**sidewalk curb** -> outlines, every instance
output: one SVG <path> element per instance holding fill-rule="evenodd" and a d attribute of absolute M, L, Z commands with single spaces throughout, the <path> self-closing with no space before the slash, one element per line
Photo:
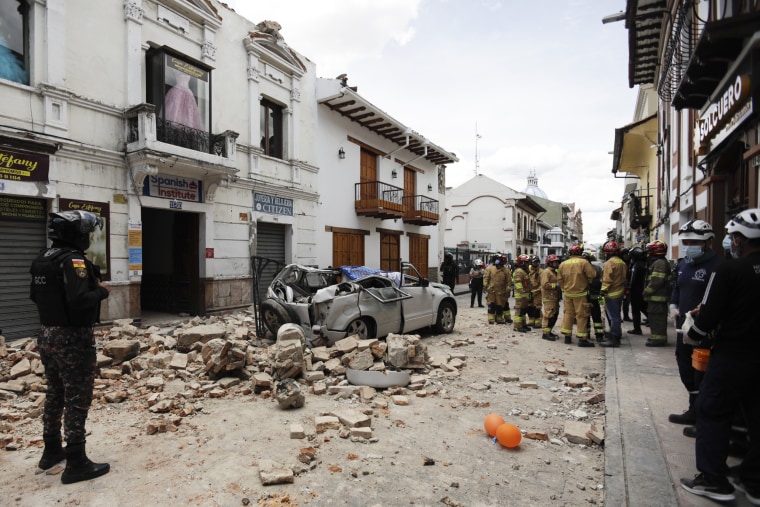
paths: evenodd
<path fill-rule="evenodd" d="M 619 348 L 607 348 L 605 354 L 606 372 L 605 402 L 607 411 L 605 434 L 605 506 L 614 507 L 625 505 L 633 507 L 670 506 L 679 504 L 674 492 L 668 468 L 642 384 L 633 351 L 628 338 L 624 337 Z"/>

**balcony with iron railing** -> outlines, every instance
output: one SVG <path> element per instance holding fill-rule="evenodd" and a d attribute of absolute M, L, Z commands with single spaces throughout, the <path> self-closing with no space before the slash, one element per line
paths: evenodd
<path fill-rule="evenodd" d="M 658 93 L 662 99 L 671 103 L 673 107 L 680 110 L 684 108 L 697 109 L 702 108 L 721 82 L 744 48 L 745 40 L 753 36 L 760 25 L 760 12 L 747 5 L 743 8 L 735 7 L 736 11 L 726 11 L 717 16 L 710 13 L 708 20 L 702 19 L 697 13 L 693 0 L 687 0 L 681 3 L 673 19 L 672 27 L 663 54 Z"/>
<path fill-rule="evenodd" d="M 357 215 L 385 219 L 393 218 L 396 219 L 404 217 L 404 193 L 403 189 L 389 184 L 378 181 L 368 181 L 355 184 L 355 210 Z"/>
<path fill-rule="evenodd" d="M 530 231 L 526 231 L 522 234 L 522 238 L 523 242 L 537 243 L 539 239 L 537 233 Z"/>
<path fill-rule="evenodd" d="M 158 118 L 153 104 L 140 104 L 129 109 L 124 113 L 127 145 L 126 150 L 136 191 L 140 191 L 142 183 L 146 176 L 164 173 L 204 181 L 204 200 L 212 201 L 216 187 L 227 186 L 236 173 L 236 141 L 239 134 L 229 130 L 219 134 L 212 134 Z"/>
<path fill-rule="evenodd" d="M 150 145 L 155 148 L 157 143 L 165 144 L 164 149 L 171 150 L 176 147 L 198 152 L 195 156 L 208 155 L 230 159 L 234 153 L 238 134 L 229 130 L 219 134 L 213 134 L 160 118 L 155 115 L 155 107 L 150 104 L 141 104 L 126 111 L 125 116 L 127 123 L 127 145 L 136 145 L 137 148 Z"/>
<path fill-rule="evenodd" d="M 406 223 L 423 226 L 430 225 L 436 225 L 439 221 L 439 201 L 423 195 L 413 195 L 404 197 L 405 210 L 403 220 Z"/>

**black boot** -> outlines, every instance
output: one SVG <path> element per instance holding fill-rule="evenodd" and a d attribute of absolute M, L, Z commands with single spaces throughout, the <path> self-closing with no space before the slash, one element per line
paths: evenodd
<path fill-rule="evenodd" d="M 45 437 L 43 438 L 45 446 L 42 457 L 39 462 L 38 467 L 43 470 L 49 469 L 55 465 L 66 459 L 66 455 L 62 446 L 60 435 L 56 437 Z"/>
<path fill-rule="evenodd" d="M 605 339 L 598 344 L 602 347 L 620 347 L 621 341 L 621 336 L 610 335 L 609 337 L 605 337 Z"/>
<path fill-rule="evenodd" d="M 68 444 L 65 450 L 67 463 L 64 471 L 61 476 L 61 483 L 68 484 L 93 479 L 101 476 L 109 472 L 111 466 L 107 463 L 94 463 L 87 458 L 84 443 Z"/>

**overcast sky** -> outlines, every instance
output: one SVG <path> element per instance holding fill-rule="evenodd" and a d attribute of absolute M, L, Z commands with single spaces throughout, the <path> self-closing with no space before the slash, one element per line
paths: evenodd
<path fill-rule="evenodd" d="M 363 97 L 436 144 L 460 157 L 460 162 L 447 167 L 447 186 L 455 187 L 475 176 L 477 124 L 479 172 L 521 192 L 526 187 L 528 173 L 535 169 L 540 186 L 551 200 L 576 204 L 583 212 L 585 242 L 601 243 L 614 224 L 608 217 L 621 201 L 624 179 L 614 179 L 611 172 L 614 129 L 632 122 L 637 90 L 628 88 L 628 34 L 623 22 L 601 24 L 602 17 L 624 10 L 626 0 L 226 0 L 228 5 L 251 21 L 274 20 L 282 25 L 281 33 L 289 46 L 316 63 L 318 77 L 332 78 L 344 73 Z"/>

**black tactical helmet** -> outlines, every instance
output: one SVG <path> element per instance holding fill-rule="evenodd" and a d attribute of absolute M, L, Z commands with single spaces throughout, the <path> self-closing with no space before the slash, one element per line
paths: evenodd
<path fill-rule="evenodd" d="M 103 218 L 90 212 L 78 210 L 70 211 L 57 212 L 49 214 L 50 219 L 48 229 L 48 235 L 52 239 L 67 243 L 83 251 L 89 247 L 90 241 L 89 234 L 94 231 L 96 227 L 103 228 Z"/>

